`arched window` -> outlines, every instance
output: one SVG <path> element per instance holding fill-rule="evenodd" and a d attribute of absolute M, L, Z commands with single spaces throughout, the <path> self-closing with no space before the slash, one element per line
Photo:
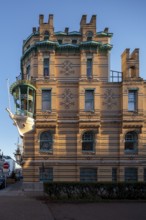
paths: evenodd
<path fill-rule="evenodd" d="M 130 131 L 132 132 L 128 132 L 125 136 L 125 152 L 129 153 L 132 152 L 137 152 L 138 140 L 138 136 L 136 132 L 134 131 Z"/>
<path fill-rule="evenodd" d="M 52 133 L 49 131 L 45 131 L 41 133 L 40 138 L 40 151 L 46 151 L 44 152 L 48 151 L 52 151 L 53 140 Z"/>
<path fill-rule="evenodd" d="M 94 149 L 94 132 L 92 131 L 87 131 L 86 133 L 85 131 L 82 137 L 82 151 L 93 151 Z"/>
<path fill-rule="evenodd" d="M 87 41 L 92 41 L 93 35 L 93 34 L 90 30 L 87 34 Z"/>
<path fill-rule="evenodd" d="M 44 34 L 44 40 L 49 40 L 50 35 L 48 31 L 45 31 Z"/>

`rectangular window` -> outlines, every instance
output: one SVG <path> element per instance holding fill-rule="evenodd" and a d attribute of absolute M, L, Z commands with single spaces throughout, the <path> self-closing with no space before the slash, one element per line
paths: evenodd
<path fill-rule="evenodd" d="M 44 58 L 44 77 L 48 77 L 49 75 L 49 58 Z"/>
<path fill-rule="evenodd" d="M 137 182 L 138 180 L 138 172 L 137 168 L 125 168 L 125 181 L 128 182 Z"/>
<path fill-rule="evenodd" d="M 144 182 L 146 182 L 146 168 L 144 168 Z"/>
<path fill-rule="evenodd" d="M 43 165 L 40 169 L 40 181 L 47 182 L 53 182 L 53 168 L 52 167 L 48 168 L 45 168 Z"/>
<path fill-rule="evenodd" d="M 42 111 L 47 111 L 51 110 L 51 90 L 42 90 Z"/>
<path fill-rule="evenodd" d="M 95 168 L 80 168 L 80 182 L 97 182 L 97 169 Z"/>
<path fill-rule="evenodd" d="M 128 95 L 128 111 L 136 111 L 137 109 L 137 90 L 129 90 Z"/>
<path fill-rule="evenodd" d="M 112 182 L 117 182 L 117 168 L 112 168 Z"/>
<path fill-rule="evenodd" d="M 29 64 L 26 68 L 26 79 L 29 80 L 30 80 L 30 66 Z"/>
<path fill-rule="evenodd" d="M 94 90 L 85 90 L 85 111 L 94 111 Z"/>
<path fill-rule="evenodd" d="M 87 61 L 87 78 L 91 78 L 92 76 L 92 65 L 93 61 L 92 63 L 92 58 L 88 58 Z"/>

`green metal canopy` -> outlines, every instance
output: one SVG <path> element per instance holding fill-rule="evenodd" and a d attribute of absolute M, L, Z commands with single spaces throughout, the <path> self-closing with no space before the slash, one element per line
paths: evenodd
<path fill-rule="evenodd" d="M 31 84 L 31 82 L 27 80 L 20 80 L 18 81 L 17 81 L 10 86 L 10 93 L 12 94 L 15 88 L 16 89 L 18 87 L 25 85 L 35 90 L 36 90 L 35 86 Z"/>

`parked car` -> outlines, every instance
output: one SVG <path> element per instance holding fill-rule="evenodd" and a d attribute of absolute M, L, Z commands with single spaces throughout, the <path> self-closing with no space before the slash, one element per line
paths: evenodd
<path fill-rule="evenodd" d="M 0 189 L 5 188 L 5 181 L 6 181 L 4 176 L 2 174 L 0 177 Z"/>

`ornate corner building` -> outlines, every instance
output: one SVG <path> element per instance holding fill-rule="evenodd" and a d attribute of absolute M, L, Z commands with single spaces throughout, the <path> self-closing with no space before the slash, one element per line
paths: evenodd
<path fill-rule="evenodd" d="M 96 29 L 96 17 L 94 14 L 88 24 L 86 20 L 86 15 L 81 16 L 80 31 L 70 31 L 66 27 L 64 31 L 54 32 L 53 19 L 53 15 L 49 15 L 48 23 L 44 23 L 44 16 L 40 14 L 39 21 L 39 28 L 33 28 L 32 33 L 23 43 L 23 51 L 21 59 L 21 74 L 15 83 L 11 85 L 10 90 L 14 98 L 16 110 L 14 114 L 9 111 L 10 116 L 17 127 L 24 144 L 23 161 L 24 190 L 31 189 L 40 190 L 43 181 L 70 181 L 93 182 L 112 181 L 116 182 L 131 181 L 146 181 L 146 82 L 139 75 L 139 49 L 135 49 L 132 53 L 127 48 L 123 53 L 121 57 L 122 68 L 121 72 L 110 70 L 110 55 L 112 47 L 110 40 L 112 35 L 107 28 L 98 33 Z"/>

